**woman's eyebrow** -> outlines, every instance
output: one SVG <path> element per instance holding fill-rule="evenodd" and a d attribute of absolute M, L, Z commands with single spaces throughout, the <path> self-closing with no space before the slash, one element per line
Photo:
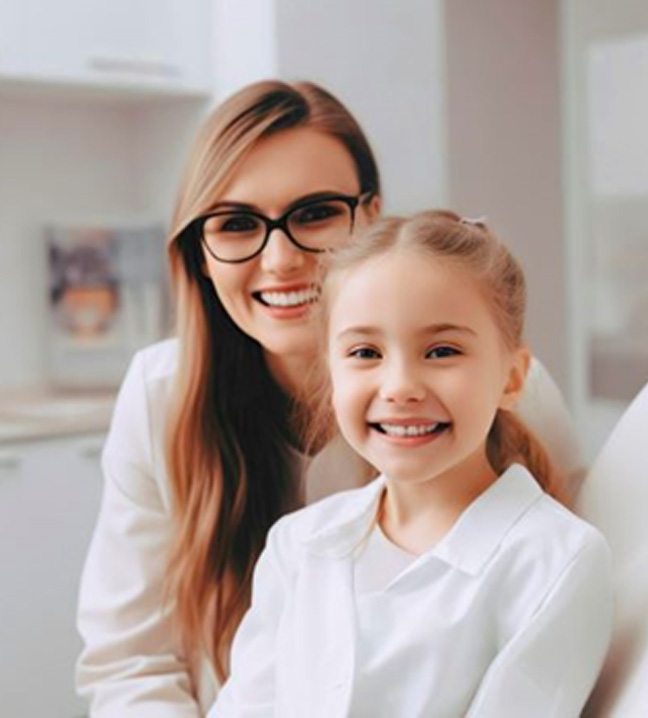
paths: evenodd
<path fill-rule="evenodd" d="M 254 212 L 260 212 L 260 209 L 254 205 L 237 201 L 223 200 L 212 205 L 209 211 L 217 211 L 222 209 L 229 210 L 242 210 Z"/>
<path fill-rule="evenodd" d="M 283 208 L 283 213 L 287 212 L 296 207 L 308 202 L 338 196 L 347 196 L 347 193 L 337 190 L 322 190 L 302 195 L 291 202 Z M 260 214 L 265 214 L 258 206 L 250 203 L 225 199 L 216 203 L 210 208 L 210 212 L 222 210 L 237 210 L 254 212 Z"/>

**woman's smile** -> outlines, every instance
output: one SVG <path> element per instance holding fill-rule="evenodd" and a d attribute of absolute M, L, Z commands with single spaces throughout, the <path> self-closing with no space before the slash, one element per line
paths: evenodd
<path fill-rule="evenodd" d="M 294 283 L 289 285 L 265 287 L 252 293 L 253 298 L 264 307 L 270 316 L 279 319 L 289 319 L 303 316 L 310 311 L 310 306 L 318 301 L 321 291 L 318 284 Z"/>

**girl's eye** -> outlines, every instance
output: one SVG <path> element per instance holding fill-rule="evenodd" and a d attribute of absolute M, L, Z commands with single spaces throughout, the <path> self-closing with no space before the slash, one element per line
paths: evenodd
<path fill-rule="evenodd" d="M 376 359 L 380 358 L 380 354 L 376 349 L 369 347 L 358 347 L 348 352 L 348 356 L 354 358 L 367 360 L 370 359 Z"/>
<path fill-rule="evenodd" d="M 426 351 L 426 358 L 441 359 L 459 355 L 461 352 L 457 349 L 451 346 L 445 345 L 438 346 L 432 347 Z"/>

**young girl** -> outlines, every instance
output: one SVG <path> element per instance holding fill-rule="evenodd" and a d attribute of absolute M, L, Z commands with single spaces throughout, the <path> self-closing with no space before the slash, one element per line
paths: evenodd
<path fill-rule="evenodd" d="M 441 211 L 382 221 L 334 258 L 322 296 L 330 386 L 321 403 L 326 414 L 328 392 L 340 431 L 355 449 L 382 474 L 368 486 L 338 494 L 281 519 L 271 530 L 256 570 L 251 606 L 233 642 L 230 676 L 209 715 L 217 718 L 252 716 L 390 717 L 568 718 L 579 715 L 600 668 L 610 636 L 611 608 L 608 549 L 602 536 L 552 498 L 552 473 L 543 449 L 512 412 L 523 388 L 530 354 L 522 342 L 525 293 L 523 273 L 508 251 L 483 224 Z"/>

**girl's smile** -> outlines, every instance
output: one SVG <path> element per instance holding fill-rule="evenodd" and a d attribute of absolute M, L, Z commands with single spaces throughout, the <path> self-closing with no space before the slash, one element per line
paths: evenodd
<path fill-rule="evenodd" d="M 388 419 L 368 422 L 371 429 L 383 435 L 384 440 L 399 446 L 406 446 L 417 447 L 435 440 L 451 426 L 449 422 L 439 421 L 433 421 L 425 419 L 412 418 L 410 419 Z"/>
<path fill-rule="evenodd" d="M 396 484 L 423 486 L 433 479 L 449 487 L 462 483 L 462 491 L 472 475 L 483 481 L 484 475 L 494 475 L 486 454 L 486 438 L 498 408 L 510 405 L 511 396 L 520 385 L 520 365 L 515 354 L 506 347 L 477 279 L 449 261 L 410 250 L 388 251 L 336 276 L 329 314 L 329 360 L 336 416 L 343 434 L 360 454 Z"/>

